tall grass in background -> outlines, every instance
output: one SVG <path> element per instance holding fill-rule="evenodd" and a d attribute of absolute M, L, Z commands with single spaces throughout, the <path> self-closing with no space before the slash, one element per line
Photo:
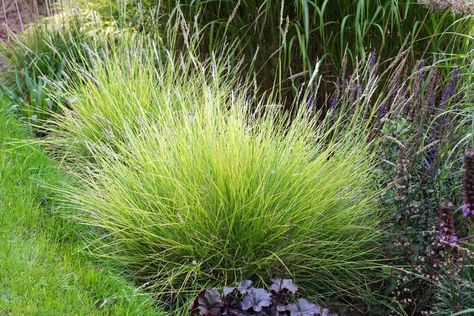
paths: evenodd
<path fill-rule="evenodd" d="M 264 282 L 274 276 L 292 276 L 314 299 L 350 303 L 366 294 L 366 286 L 380 280 L 379 243 L 381 239 L 379 225 L 383 216 L 376 208 L 374 172 L 369 146 L 359 135 L 365 134 L 353 128 L 346 133 L 339 133 L 305 109 L 298 111 L 290 121 L 281 111 L 281 107 L 248 100 L 240 89 L 233 89 L 232 77 L 223 76 L 227 71 L 217 62 L 200 63 L 189 55 L 164 60 L 165 69 L 155 68 L 156 62 L 126 52 L 107 59 L 84 79 L 85 89 L 78 87 L 70 93 L 78 98 L 73 111 L 66 109 L 58 116 L 49 141 L 55 148 L 82 143 L 86 158 L 80 161 L 64 159 L 81 186 L 60 189 L 64 202 L 76 210 L 72 217 L 103 232 L 104 237 L 90 246 L 100 254 L 112 257 L 172 308 L 187 308 L 188 299 L 203 288 L 230 285 L 247 278 Z"/>
<path fill-rule="evenodd" d="M 372 0 L 368 1 L 356 0 L 332 1 L 327 0 L 267 1 L 182 1 L 176 0 L 158 1 L 126 1 L 100 0 L 91 5 L 105 16 L 153 34 L 168 23 L 170 17 L 181 20 L 184 42 L 188 33 L 196 28 L 200 30 L 202 38 L 202 54 L 214 51 L 224 43 L 238 42 L 236 54 L 246 56 L 248 62 L 255 66 L 259 85 L 266 90 L 274 88 L 283 96 L 296 96 L 302 83 L 307 83 L 313 74 L 317 60 L 323 60 L 320 71 L 335 76 L 347 66 L 355 65 L 357 59 L 366 59 L 370 52 L 376 52 L 383 61 L 396 56 L 403 47 L 412 47 L 410 61 L 413 66 L 418 59 L 440 54 L 448 54 L 451 58 L 449 64 L 462 64 L 460 57 L 468 52 L 472 43 L 466 35 L 472 33 L 472 18 L 454 14 L 451 10 L 441 11 L 431 10 L 413 0 Z"/>

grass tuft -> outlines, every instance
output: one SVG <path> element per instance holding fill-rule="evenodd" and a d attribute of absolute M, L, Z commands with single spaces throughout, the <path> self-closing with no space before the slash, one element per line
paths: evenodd
<path fill-rule="evenodd" d="M 103 238 L 91 245 L 99 254 L 109 257 L 122 264 L 160 297 L 176 308 L 186 306 L 187 299 L 203 288 L 230 285 L 243 279 L 266 280 L 276 276 L 290 276 L 300 284 L 306 293 L 318 299 L 349 299 L 362 296 L 368 283 L 378 280 L 378 248 L 381 237 L 379 226 L 382 217 L 376 206 L 374 173 L 369 146 L 351 133 L 339 135 L 328 133 L 328 126 L 312 118 L 306 110 L 299 111 L 289 120 L 276 105 L 259 105 L 257 110 L 251 110 L 250 101 L 226 83 L 221 66 L 211 62 L 208 66 L 213 71 L 209 74 L 199 66 L 177 81 L 179 71 L 155 71 L 154 64 L 135 57 L 131 59 L 111 58 L 104 62 L 105 71 L 100 67 L 90 77 L 84 89 L 75 90 L 77 101 L 74 112 L 65 110 L 57 119 L 57 133 L 53 132 L 52 143 L 59 144 L 81 143 L 87 159 L 73 162 L 72 173 L 83 186 L 58 189 L 65 203 L 77 212 L 72 217 L 103 232 Z M 93 124 L 108 120 L 108 129 Z"/>

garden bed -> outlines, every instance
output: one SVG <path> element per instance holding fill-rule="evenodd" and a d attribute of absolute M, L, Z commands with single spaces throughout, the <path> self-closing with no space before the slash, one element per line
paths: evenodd
<path fill-rule="evenodd" d="M 53 309 L 62 309 L 53 298 L 59 290 L 51 283 L 66 274 L 88 275 L 99 268 L 89 284 L 66 276 L 62 300 L 74 302 L 71 292 L 85 301 L 74 308 L 96 308 L 98 313 L 158 313 L 156 305 L 171 315 L 326 315 L 446 315 L 469 310 L 474 304 L 473 238 L 474 204 L 473 178 L 474 170 L 474 66 L 473 15 L 463 1 L 448 2 L 399 0 L 297 1 L 270 5 L 271 1 L 160 2 L 136 0 L 124 2 L 106 0 L 55 6 L 57 14 L 38 21 L 0 46 L 8 71 L 0 72 L 0 88 L 5 134 L 1 149 L 0 181 L 5 181 L 2 198 L 16 211 L 1 219 L 7 223 L 5 273 L 17 285 L 4 288 L 8 311 L 30 310 L 41 290 L 33 285 L 29 294 L 14 275 L 22 273 L 39 282 Z M 4 2 L 6 18 L 15 33 L 33 20 L 21 2 Z M 113 278 L 106 290 L 95 280 Z M 29 269 L 28 260 L 38 262 L 39 270 Z M 16 298 L 20 294 L 30 299 L 23 303 Z M 23 214 L 32 207 L 32 218 Z M 37 17 L 49 6 L 35 11 Z M 26 259 L 26 251 L 37 255 Z"/>

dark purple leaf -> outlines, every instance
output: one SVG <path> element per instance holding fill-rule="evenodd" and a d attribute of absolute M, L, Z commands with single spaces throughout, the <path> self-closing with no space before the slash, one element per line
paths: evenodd
<path fill-rule="evenodd" d="M 314 316 L 321 313 L 321 307 L 306 300 L 301 298 L 298 302 L 294 304 L 290 304 L 288 307 L 288 311 L 290 311 L 290 315 L 293 316 Z"/>
<path fill-rule="evenodd" d="M 223 297 L 225 298 L 229 295 L 233 293 L 236 289 L 235 287 L 225 287 L 223 290 Z"/>
<path fill-rule="evenodd" d="M 190 308 L 190 315 L 195 316 L 262 316 L 275 315 L 298 316 L 338 316 L 323 308 L 304 299 L 299 299 L 297 303 L 291 304 L 294 302 L 295 294 L 298 290 L 297 286 L 289 279 L 274 279 L 271 287 L 271 291 L 261 288 L 257 288 L 251 287 L 252 282 L 248 280 L 244 281 L 237 287 L 228 287 L 223 289 L 222 294 L 215 288 L 204 290 L 197 295 Z"/>
<path fill-rule="evenodd" d="M 237 290 L 242 294 L 246 294 L 251 286 L 252 285 L 252 281 L 250 280 L 245 280 L 238 286 Z"/>
<path fill-rule="evenodd" d="M 237 290 L 240 294 L 245 295 L 248 291 L 252 284 L 252 281 L 250 280 L 245 280 L 237 287 L 225 287 L 223 290 L 223 296 L 224 298 L 231 294 L 235 291 Z"/>
<path fill-rule="evenodd" d="M 272 302 L 270 293 L 264 289 L 255 288 L 251 288 L 243 299 L 242 304 L 242 310 L 246 311 L 252 308 L 254 312 L 260 312 L 265 307 L 269 307 Z"/>
<path fill-rule="evenodd" d="M 221 309 L 223 306 L 223 302 L 219 293 L 217 289 L 213 288 L 207 290 L 200 293 L 198 297 L 198 308 L 200 315 L 213 316 L 221 316 Z"/>
<path fill-rule="evenodd" d="M 273 280 L 272 281 L 271 290 L 277 293 L 282 292 L 280 291 L 286 290 L 291 293 L 295 293 L 298 291 L 298 287 L 295 285 L 291 279 L 275 279 Z"/>
<path fill-rule="evenodd" d="M 234 308 L 229 308 L 224 311 L 223 316 L 247 316 L 254 315 L 248 312 L 245 312 L 240 309 Z"/>
<path fill-rule="evenodd" d="M 288 311 L 288 305 L 286 304 L 287 305 L 283 304 L 278 304 L 276 308 L 277 311 L 280 312 L 284 312 Z"/>
<path fill-rule="evenodd" d="M 322 308 L 321 315 L 322 316 L 339 316 L 337 315 L 339 314 L 335 313 L 330 312 L 330 310 L 326 308 L 324 308 L 323 310 Z"/>

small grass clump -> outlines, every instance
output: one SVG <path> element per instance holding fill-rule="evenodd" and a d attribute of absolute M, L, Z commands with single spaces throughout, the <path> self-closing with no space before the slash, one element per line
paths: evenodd
<path fill-rule="evenodd" d="M 54 162 L 44 154 L 38 146 L 25 144 L 31 136 L 9 111 L 6 104 L 0 98 L 0 224 L 2 228 L 0 232 L 0 315 L 164 315 L 154 305 L 154 301 L 149 295 L 137 290 L 114 270 L 109 264 L 94 262 L 82 253 L 81 237 L 91 236 L 90 229 L 81 229 L 78 225 L 63 220 L 59 215 L 62 211 L 52 202 L 54 193 L 45 186 L 55 186 L 65 180 L 65 176 Z"/>
<path fill-rule="evenodd" d="M 225 286 L 244 279 L 267 280 L 275 276 L 291 276 L 300 284 L 304 292 L 317 299 L 346 299 L 363 296 L 366 283 L 377 280 L 377 248 L 382 234 L 378 231 L 381 218 L 375 200 L 376 191 L 368 145 L 350 132 L 342 135 L 327 133 L 326 125 L 314 119 L 303 109 L 290 119 L 271 106 L 259 105 L 260 110 L 250 110 L 249 101 L 239 96 L 241 92 L 223 88 L 227 84 L 217 85 L 221 71 L 216 70 L 206 77 L 195 70 L 196 75 L 180 82 L 158 76 L 155 96 L 167 96 L 171 90 L 173 98 L 156 99 L 142 105 L 138 98 L 134 106 L 143 114 L 138 121 L 128 111 L 130 105 L 118 88 L 127 78 L 97 88 L 115 108 L 121 112 L 112 126 L 120 127 L 120 133 L 110 133 L 105 141 L 89 140 L 89 125 L 80 123 L 92 121 L 95 109 L 102 115 L 109 105 L 96 103 L 88 112 L 76 111 L 73 117 L 66 113 L 56 121 L 63 130 L 75 126 L 75 138 L 87 142 L 88 158 L 75 166 L 73 174 L 82 184 L 81 188 L 62 188 L 63 201 L 78 211 L 71 215 L 87 225 L 97 227 L 105 236 L 94 245 L 98 251 L 122 264 L 161 298 L 167 299 L 170 307 L 178 309 L 189 303 L 188 299 L 204 288 Z M 63 140 L 64 132 L 53 136 Z M 141 70 L 151 65 L 141 64 Z"/>
<path fill-rule="evenodd" d="M 71 8 L 50 17 L 44 18 L 36 24 L 31 26 L 24 32 L 15 37 L 9 42 L 0 44 L 0 53 L 7 66 L 6 70 L 0 74 L 0 91 L 9 98 L 12 107 L 24 117 L 35 124 L 48 117 L 53 113 L 60 110 L 60 105 L 64 100 L 57 100 L 56 90 L 71 83 L 80 81 L 81 74 L 75 73 L 71 70 L 79 65 L 86 69 L 90 65 L 92 54 L 102 54 L 114 44 L 113 40 L 117 33 L 113 23 L 104 23 L 94 11 L 83 11 Z"/>

